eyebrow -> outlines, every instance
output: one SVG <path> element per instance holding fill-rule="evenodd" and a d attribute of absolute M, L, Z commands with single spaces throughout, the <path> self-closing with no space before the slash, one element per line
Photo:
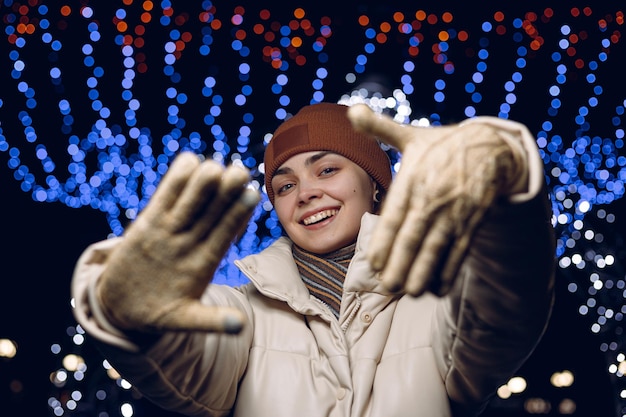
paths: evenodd
<path fill-rule="evenodd" d="M 305 166 L 309 166 L 313 164 L 326 156 L 330 154 L 335 154 L 334 152 L 328 151 L 322 151 L 311 156 L 305 160 Z M 292 168 L 286 167 L 281 167 L 275 171 L 274 176 L 281 175 L 285 175 L 293 172 Z"/>

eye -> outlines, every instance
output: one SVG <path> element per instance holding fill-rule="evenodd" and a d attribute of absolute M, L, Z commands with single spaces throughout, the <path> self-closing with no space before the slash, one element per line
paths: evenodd
<path fill-rule="evenodd" d="M 320 176 L 326 176 L 330 175 L 339 170 L 339 168 L 332 166 L 331 167 L 327 167 L 323 168 L 320 172 Z"/>
<path fill-rule="evenodd" d="M 277 188 L 277 194 L 280 195 L 281 195 L 290 190 L 294 185 L 293 183 L 287 183 Z"/>

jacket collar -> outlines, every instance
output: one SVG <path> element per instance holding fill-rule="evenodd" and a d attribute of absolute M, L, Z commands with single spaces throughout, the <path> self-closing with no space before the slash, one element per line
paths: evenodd
<path fill-rule="evenodd" d="M 379 280 L 379 274 L 374 272 L 370 267 L 369 261 L 367 261 L 366 255 L 369 242 L 379 219 L 378 215 L 366 213 L 362 216 L 360 232 L 358 236 L 355 250 L 355 254 L 349 267 L 344 285 L 344 293 L 353 292 L 372 292 L 390 296 L 390 294 L 381 284 Z"/>
<path fill-rule="evenodd" d="M 260 253 L 249 256 L 234 262 L 251 281 L 259 291 L 270 297 L 288 301 L 296 299 L 309 300 L 309 293 L 301 279 L 296 265 L 292 256 L 292 243 L 287 237 L 281 237 Z M 367 246 L 379 216 L 369 213 L 365 213 L 361 220 L 361 226 L 355 250 L 355 254 L 348 271 L 344 285 L 344 292 L 358 292 L 362 291 L 379 293 L 389 295 L 377 279 L 377 275 L 370 268 L 365 255 Z"/>

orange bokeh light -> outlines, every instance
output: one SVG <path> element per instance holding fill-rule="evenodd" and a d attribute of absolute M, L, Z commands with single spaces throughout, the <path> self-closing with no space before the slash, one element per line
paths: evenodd
<path fill-rule="evenodd" d="M 214 19 L 211 23 L 210 25 L 212 29 L 217 30 L 221 28 L 222 24 L 220 20 L 218 19 Z"/>
<path fill-rule="evenodd" d="M 121 21 L 116 24 L 116 29 L 120 32 L 122 33 L 127 31 L 128 30 L 128 26 L 126 22 L 122 21 Z"/>
<path fill-rule="evenodd" d="M 395 12 L 393 15 L 393 20 L 398 23 L 404 21 L 404 14 L 400 12 Z"/>

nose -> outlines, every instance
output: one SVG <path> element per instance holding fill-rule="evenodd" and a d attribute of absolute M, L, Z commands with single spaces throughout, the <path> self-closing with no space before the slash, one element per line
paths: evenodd
<path fill-rule="evenodd" d="M 323 195 L 323 191 L 314 182 L 310 181 L 301 181 L 299 185 L 298 192 L 298 201 L 300 205 L 306 204 L 312 200 L 319 198 Z"/>

